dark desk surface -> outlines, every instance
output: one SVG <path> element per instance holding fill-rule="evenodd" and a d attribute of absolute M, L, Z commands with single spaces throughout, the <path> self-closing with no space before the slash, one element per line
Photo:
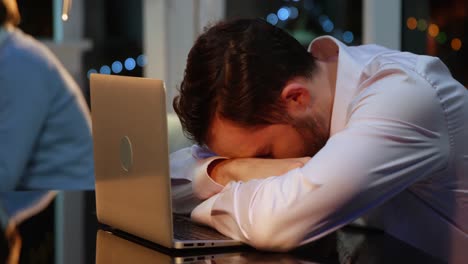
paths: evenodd
<path fill-rule="evenodd" d="M 127 263 L 131 264 L 142 263 L 279 263 L 444 263 L 380 231 L 374 231 L 353 227 L 345 227 L 319 240 L 288 253 L 281 253 L 261 252 L 249 247 L 243 247 L 234 249 L 198 250 L 182 253 L 163 253 L 158 246 L 143 240 L 121 233 L 112 233 L 97 223 L 94 204 L 94 196 L 91 192 L 87 197 L 86 206 L 83 207 L 84 214 L 83 249 L 81 258 L 84 263 Z M 52 203 L 47 209 L 21 225 L 18 229 L 22 240 L 21 263 L 53 263 L 58 250 L 54 241 L 55 220 L 54 213 L 55 207 Z M 8 243 L 4 239 L 0 244 L 0 262 L 3 263 Z M 71 247 L 73 239 L 67 239 L 60 247 L 64 248 Z"/>
<path fill-rule="evenodd" d="M 145 241 L 129 237 L 125 234 L 115 233 L 105 230 L 98 230 L 96 238 L 96 263 L 102 264 L 107 263 L 200 263 L 299 263 L 443 263 L 418 250 L 381 232 L 369 231 L 358 228 L 345 227 L 320 240 L 287 253 L 262 252 L 246 246 L 233 249 L 196 250 L 177 252 L 163 252 L 158 246 Z"/>

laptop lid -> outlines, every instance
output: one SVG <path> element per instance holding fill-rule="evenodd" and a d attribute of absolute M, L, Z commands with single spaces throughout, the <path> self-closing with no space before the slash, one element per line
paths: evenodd
<path fill-rule="evenodd" d="M 169 248 L 173 245 L 172 211 L 171 204 L 166 112 L 164 83 L 160 80 L 109 75 L 92 74 L 90 79 L 92 125 L 94 145 L 96 199 L 97 218 L 100 222 Z"/>

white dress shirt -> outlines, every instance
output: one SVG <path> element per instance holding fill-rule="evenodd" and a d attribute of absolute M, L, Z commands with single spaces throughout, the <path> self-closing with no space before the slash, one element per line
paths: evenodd
<path fill-rule="evenodd" d="M 177 152 L 171 157 L 173 177 L 193 182 L 193 196 L 202 201 L 192 212 L 192 219 L 213 227 L 226 235 L 262 249 L 285 251 L 317 239 L 363 216 L 369 224 L 378 225 L 390 234 L 437 257 L 453 263 L 468 259 L 468 90 L 452 78 L 446 66 L 437 58 L 390 50 L 376 45 L 349 47 L 331 37 L 320 37 L 311 43 L 309 50 L 318 60 L 326 60 L 338 56 L 336 88 L 331 123 L 330 138 L 326 144 L 305 166 L 276 177 L 245 182 L 232 182 L 224 187 L 212 181 L 206 172 L 207 163 L 217 158 L 206 149 L 195 147 Z"/>

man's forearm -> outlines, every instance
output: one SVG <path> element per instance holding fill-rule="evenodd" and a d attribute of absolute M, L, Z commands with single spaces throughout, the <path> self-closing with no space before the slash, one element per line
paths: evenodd
<path fill-rule="evenodd" d="M 224 186 L 233 181 L 241 181 L 246 182 L 253 179 L 262 179 L 274 176 L 279 176 L 293 169 L 304 166 L 310 159 L 309 157 L 304 157 L 302 158 L 280 159 L 245 158 L 231 159 L 224 159 L 224 158 L 213 160 L 208 166 L 207 171 L 209 176 L 217 183 Z"/>

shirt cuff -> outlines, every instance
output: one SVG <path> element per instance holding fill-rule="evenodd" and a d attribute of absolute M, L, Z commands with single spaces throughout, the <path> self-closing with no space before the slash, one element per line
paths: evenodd
<path fill-rule="evenodd" d="M 220 192 L 225 187 L 217 183 L 209 176 L 207 170 L 210 163 L 218 159 L 226 159 L 222 157 L 211 157 L 206 159 L 202 160 L 198 167 L 194 177 L 192 186 L 194 195 L 198 198 L 202 200 L 207 199 Z"/>
<path fill-rule="evenodd" d="M 217 200 L 218 196 L 219 195 L 213 195 L 213 196 L 203 202 L 193 209 L 191 213 L 191 219 L 196 222 L 199 223 L 213 227 L 212 223 L 211 222 L 211 212 L 215 202 Z"/>

